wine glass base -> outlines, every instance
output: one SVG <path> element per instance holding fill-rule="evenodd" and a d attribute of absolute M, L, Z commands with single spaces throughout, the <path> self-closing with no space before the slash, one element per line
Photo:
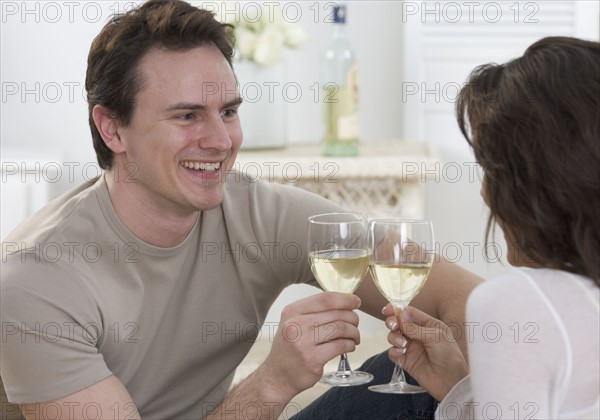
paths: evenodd
<path fill-rule="evenodd" d="M 388 384 L 374 385 L 367 388 L 371 391 L 380 393 L 399 394 L 412 394 L 428 392 L 425 389 L 419 386 L 410 384 L 404 382 L 402 383 Z"/>
<path fill-rule="evenodd" d="M 338 372 L 325 373 L 319 382 L 331 386 L 340 387 L 344 387 L 362 385 L 370 382 L 375 378 L 372 374 L 365 372 L 357 371 L 353 371 L 348 374 L 342 374 Z"/>

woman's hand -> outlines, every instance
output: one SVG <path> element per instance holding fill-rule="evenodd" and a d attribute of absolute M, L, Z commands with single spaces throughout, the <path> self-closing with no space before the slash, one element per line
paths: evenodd
<path fill-rule="evenodd" d="M 387 316 L 386 325 L 391 331 L 387 339 L 394 347 L 389 350 L 389 356 L 392 361 L 399 361 L 401 366 L 412 376 L 437 400 L 441 401 L 452 388 L 457 383 L 468 374 L 468 367 L 464 357 L 454 338 L 451 329 L 441 321 L 413 307 L 409 307 L 401 312 L 401 317 L 395 317 L 393 307 L 389 303 L 384 309 L 383 313 Z"/>

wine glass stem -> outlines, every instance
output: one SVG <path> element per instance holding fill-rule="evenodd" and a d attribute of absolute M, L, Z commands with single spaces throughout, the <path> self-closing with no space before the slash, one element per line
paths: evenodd
<path fill-rule="evenodd" d="M 395 361 L 394 369 L 390 383 L 395 384 L 406 383 L 405 375 L 401 365 L 399 361 Z M 401 313 L 403 309 L 401 306 L 394 306 L 394 312 L 400 323 L 402 318 Z"/>
<path fill-rule="evenodd" d="M 336 376 L 343 378 L 346 378 L 350 376 L 352 372 L 351 369 L 346 353 L 343 353 L 340 357 L 340 361 L 338 365 L 338 370 L 337 368 Z"/>
<path fill-rule="evenodd" d="M 406 381 L 404 372 L 399 362 L 395 362 L 394 369 L 391 380 L 390 384 L 396 384 L 405 383 Z"/>

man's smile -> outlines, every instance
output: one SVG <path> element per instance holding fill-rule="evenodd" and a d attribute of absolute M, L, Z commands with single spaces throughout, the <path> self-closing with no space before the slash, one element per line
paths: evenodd
<path fill-rule="evenodd" d="M 179 164 L 188 169 L 200 171 L 213 172 L 219 170 L 222 162 L 209 162 L 187 161 L 183 161 Z"/>

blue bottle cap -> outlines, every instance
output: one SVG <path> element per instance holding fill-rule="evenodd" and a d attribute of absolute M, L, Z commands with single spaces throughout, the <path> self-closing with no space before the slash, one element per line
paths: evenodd
<path fill-rule="evenodd" d="M 345 24 L 346 22 L 346 6 L 344 5 L 334 5 L 333 10 L 333 22 L 336 23 Z"/>

